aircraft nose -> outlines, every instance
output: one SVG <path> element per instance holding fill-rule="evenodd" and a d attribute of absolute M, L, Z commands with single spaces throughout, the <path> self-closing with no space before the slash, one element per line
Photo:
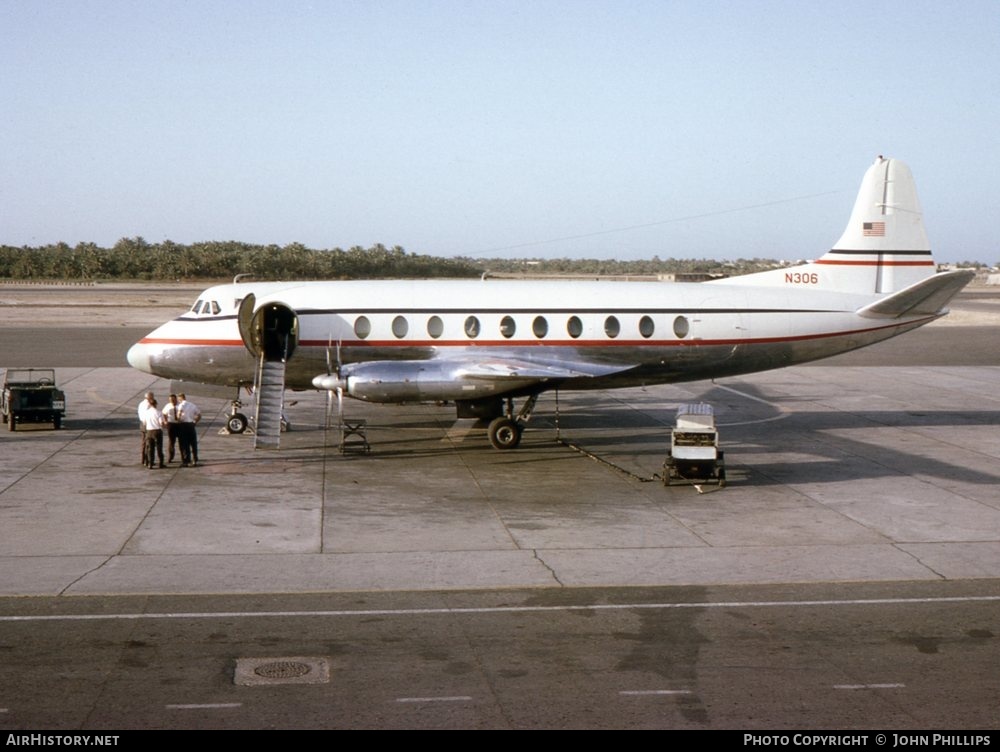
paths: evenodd
<path fill-rule="evenodd" d="M 137 342 L 128 351 L 127 358 L 128 363 L 134 368 L 147 373 L 151 373 L 150 358 L 148 350 L 146 346 Z"/>

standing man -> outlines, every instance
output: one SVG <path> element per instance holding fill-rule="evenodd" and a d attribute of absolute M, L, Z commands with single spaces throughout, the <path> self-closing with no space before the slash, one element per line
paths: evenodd
<path fill-rule="evenodd" d="M 155 469 L 157 466 L 156 462 L 158 457 L 158 468 L 164 468 L 163 441 L 163 416 L 157 405 L 156 400 L 152 399 L 144 414 L 146 459 L 146 466 L 150 469 Z"/>
<path fill-rule="evenodd" d="M 141 460 L 143 467 L 147 466 L 146 457 L 146 435 L 145 412 L 154 401 L 154 394 L 150 391 L 145 394 L 144 398 L 139 404 L 137 408 L 137 414 L 139 422 L 141 434 Z"/>
<path fill-rule="evenodd" d="M 175 455 L 175 448 L 178 437 L 179 416 L 178 415 L 178 398 L 176 394 L 170 394 L 168 404 L 162 411 L 166 426 L 168 441 L 168 463 L 173 463 Z"/>
<path fill-rule="evenodd" d="M 180 400 L 177 409 L 179 420 L 179 434 L 181 438 L 182 466 L 192 465 L 197 466 L 198 462 L 198 453 L 196 425 L 201 419 L 201 412 L 194 403 L 187 401 L 185 394 L 181 393 L 178 396 Z M 185 456 L 185 449 L 188 450 Z"/>

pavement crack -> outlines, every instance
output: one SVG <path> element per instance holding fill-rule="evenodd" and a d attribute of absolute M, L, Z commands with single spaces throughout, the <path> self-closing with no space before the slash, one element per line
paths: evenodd
<path fill-rule="evenodd" d="M 565 583 L 561 581 L 554 568 L 545 561 L 540 555 L 538 549 L 533 549 L 532 552 L 535 559 L 544 567 L 549 571 L 554 581 L 561 587 L 566 587 Z"/>
<path fill-rule="evenodd" d="M 915 553 L 903 547 L 898 543 L 893 543 L 892 547 L 910 557 L 918 564 L 926 569 L 940 579 L 945 580 L 949 579 L 943 573 L 939 572 L 925 562 Z"/>
<path fill-rule="evenodd" d="M 69 582 L 66 586 L 59 590 L 58 596 L 66 596 L 74 586 L 101 569 L 114 559 L 116 555 L 105 556 L 103 561 L 97 565 L 83 572 L 78 576 Z"/>

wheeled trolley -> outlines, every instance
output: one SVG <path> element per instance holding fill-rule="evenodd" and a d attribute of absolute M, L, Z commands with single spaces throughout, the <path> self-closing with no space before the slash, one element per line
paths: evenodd
<path fill-rule="evenodd" d="M 714 411 L 711 405 L 703 403 L 682 405 L 678 408 L 675 426 L 671 433 L 671 447 L 663 465 L 662 479 L 665 486 L 680 482 L 697 483 L 715 482 L 721 487 L 727 485 L 723 451 L 718 449 L 718 432 L 715 425 Z"/>

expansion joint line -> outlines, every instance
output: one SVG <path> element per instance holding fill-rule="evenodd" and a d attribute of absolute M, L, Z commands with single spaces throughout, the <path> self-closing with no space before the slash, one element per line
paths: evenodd
<path fill-rule="evenodd" d="M 649 477 L 640 476 L 633 472 L 595 454 L 575 443 L 561 438 L 556 438 L 556 443 L 575 451 L 597 462 L 613 469 L 626 476 L 642 483 L 659 481 L 662 480 L 661 476 L 655 473 Z"/>

